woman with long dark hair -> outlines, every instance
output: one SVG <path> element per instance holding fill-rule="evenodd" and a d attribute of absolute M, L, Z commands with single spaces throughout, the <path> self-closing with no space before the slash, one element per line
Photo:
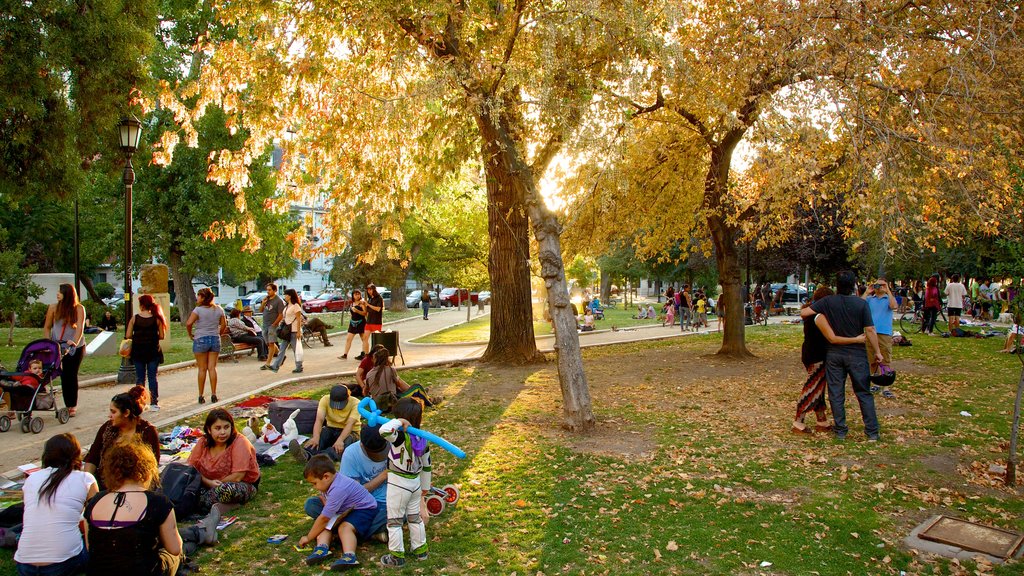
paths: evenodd
<path fill-rule="evenodd" d="M 42 574 L 57 576 L 77 574 L 85 567 L 88 557 L 80 528 L 80 520 L 87 501 L 99 491 L 93 474 L 81 471 L 81 447 L 73 435 L 65 433 L 51 437 L 45 444 L 42 459 L 42 468 L 28 477 L 23 487 L 24 503 L 24 525 L 14 558 L 19 576 Z"/>
<path fill-rule="evenodd" d="M 349 308 L 351 317 L 348 328 L 344 353 L 338 359 L 347 359 L 354 338 L 358 335 L 362 343 L 365 351 L 365 340 L 368 338 L 365 332 L 366 324 L 366 315 L 367 311 L 366 304 L 362 297 L 361 291 L 355 289 L 352 293 L 352 301 Z M 365 354 L 358 355 L 362 358 Z"/>
<path fill-rule="evenodd" d="M 136 385 L 127 392 L 116 394 L 110 402 L 108 420 L 100 427 L 84 461 L 84 471 L 96 474 L 102 483 L 104 479 L 101 469 L 104 453 L 116 444 L 126 441 L 138 441 L 149 447 L 155 458 L 159 461 L 160 451 L 159 439 L 156 427 L 140 417 L 148 402 L 148 393 L 144 386 Z"/>
<path fill-rule="evenodd" d="M 812 434 L 804 422 L 805 416 L 813 411 L 816 415 L 815 432 L 828 432 L 832 430 L 826 414 L 825 393 L 827 386 L 825 374 L 825 360 L 828 343 L 843 345 L 850 344 L 864 343 L 865 335 L 851 338 L 836 336 L 824 314 L 818 314 L 811 318 L 803 319 L 804 339 L 801 352 L 801 359 L 809 376 L 805 382 L 796 409 L 796 415 L 791 430 L 794 434 Z M 807 308 L 815 302 L 834 294 L 829 287 L 822 285 L 815 290 L 811 299 L 803 304 L 802 308 Z"/>
<path fill-rule="evenodd" d="M 106 576 L 113 574 L 148 576 L 175 576 L 181 561 L 182 541 L 177 531 L 173 505 L 166 496 L 154 492 L 150 489 L 159 478 L 157 460 L 146 446 L 134 441 L 118 442 L 104 454 L 102 478 L 108 490 L 99 493 L 89 501 L 85 513 L 90 554 L 87 572 L 88 576 Z"/>
<path fill-rule="evenodd" d="M 927 281 L 925 288 L 922 324 L 922 332 L 932 336 L 933 334 L 938 314 L 941 308 L 942 303 L 938 286 L 938 278 L 937 274 L 933 274 Z"/>
<path fill-rule="evenodd" d="M 159 411 L 157 373 L 159 364 L 163 363 L 164 357 L 159 342 L 165 337 L 168 325 L 158 302 L 150 294 L 139 296 L 139 311 L 128 323 L 126 337 L 132 339 L 132 345 L 130 358 L 134 365 L 136 374 L 136 384 L 145 385 L 147 378 L 150 392 L 150 411 Z"/>
<path fill-rule="evenodd" d="M 286 308 L 279 318 L 278 326 L 284 325 L 289 326 L 289 333 L 272 364 L 261 366 L 261 369 L 268 369 L 277 372 L 287 355 L 289 346 L 294 350 L 295 368 L 292 373 L 302 373 L 303 353 L 301 336 L 304 319 L 301 306 L 301 300 L 294 288 L 285 289 L 285 296 Z"/>
<path fill-rule="evenodd" d="M 197 292 L 197 306 L 193 310 L 186 323 L 186 329 L 190 338 L 193 342 L 193 350 L 198 370 L 198 404 L 206 403 L 204 396 L 206 379 L 209 375 L 211 390 L 211 402 L 217 402 L 217 373 L 216 369 L 220 350 L 220 334 L 228 329 L 223 309 L 214 302 L 214 295 L 211 289 L 204 287 Z"/>
<path fill-rule="evenodd" d="M 76 416 L 78 399 L 78 373 L 85 354 L 84 335 L 86 312 L 79 300 L 74 286 L 64 283 L 59 286 L 56 303 L 48 307 L 43 329 L 44 337 L 60 343 L 63 356 L 61 364 L 61 383 L 63 399 L 71 417 Z"/>
<path fill-rule="evenodd" d="M 189 457 L 188 464 L 198 470 L 202 478 L 201 507 L 211 510 L 197 528 L 197 532 L 192 532 L 193 539 L 209 545 L 217 542 L 216 527 L 222 514 L 249 501 L 256 495 L 260 476 L 255 449 L 246 437 L 237 433 L 232 415 L 226 410 L 218 408 L 211 411 L 206 417 L 203 429 L 204 435 L 198 440 Z"/>

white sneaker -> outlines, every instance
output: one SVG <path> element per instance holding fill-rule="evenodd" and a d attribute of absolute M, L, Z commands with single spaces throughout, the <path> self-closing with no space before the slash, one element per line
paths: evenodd
<path fill-rule="evenodd" d="M 152 412 L 156 412 L 160 411 L 160 406 L 155 404 L 151 404 L 150 406 L 149 404 L 149 411 Z"/>

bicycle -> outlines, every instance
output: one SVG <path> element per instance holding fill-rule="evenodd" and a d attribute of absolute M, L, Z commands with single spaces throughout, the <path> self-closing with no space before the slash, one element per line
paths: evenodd
<path fill-rule="evenodd" d="M 922 307 L 912 312 L 908 312 L 902 315 L 899 320 L 901 331 L 905 333 L 921 333 L 924 313 Z M 948 321 L 943 310 L 940 308 L 936 322 L 936 328 L 939 323 L 939 318 L 941 318 L 941 322 L 948 325 Z"/>

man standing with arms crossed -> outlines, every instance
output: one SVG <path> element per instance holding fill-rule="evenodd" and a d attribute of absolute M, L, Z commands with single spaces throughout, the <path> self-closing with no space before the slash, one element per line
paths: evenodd
<path fill-rule="evenodd" d="M 879 441 L 879 426 L 873 396 L 869 388 L 870 368 L 865 348 L 859 344 L 837 345 L 829 343 L 826 355 L 825 366 L 829 400 L 835 423 L 834 429 L 837 440 L 844 441 L 848 432 L 845 408 L 845 386 L 847 375 L 852 381 L 853 389 L 858 401 L 864 423 L 866 436 L 871 441 Z M 852 271 L 846 270 L 837 275 L 837 294 L 818 301 L 801 311 L 801 318 L 809 318 L 818 313 L 824 314 L 837 336 L 856 337 L 863 333 L 876 360 L 881 364 L 882 356 L 879 351 L 877 335 L 868 305 L 864 300 L 854 295 L 856 288 L 856 279 Z"/>

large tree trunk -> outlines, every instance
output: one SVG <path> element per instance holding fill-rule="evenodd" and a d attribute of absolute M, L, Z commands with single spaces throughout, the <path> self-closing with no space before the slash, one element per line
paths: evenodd
<path fill-rule="evenodd" d="M 184 326 L 191 312 L 195 308 L 196 302 L 196 296 L 194 288 L 192 284 L 192 276 L 188 274 L 184 271 L 183 259 L 183 254 L 172 247 L 169 254 L 169 266 L 171 275 L 174 283 L 176 298 L 175 305 L 179 312 L 182 326 Z"/>
<path fill-rule="evenodd" d="M 571 306 L 560 245 L 560 228 L 555 215 L 546 208 L 534 190 L 528 205 L 534 234 L 538 244 L 541 274 L 548 292 L 548 306 L 555 333 L 555 347 L 557 355 L 559 379 L 563 399 L 564 427 L 572 431 L 583 432 L 593 429 L 596 422 L 592 409 L 592 404 L 584 370 L 575 317 Z"/>
<path fill-rule="evenodd" d="M 717 354 L 721 356 L 733 358 L 747 358 L 752 356 L 745 344 L 744 310 L 741 295 L 741 274 L 736 246 L 736 229 L 727 222 L 721 212 L 722 208 L 721 202 L 726 192 L 732 153 L 738 138 L 733 144 L 711 146 L 711 160 L 705 183 L 704 203 L 707 214 L 707 223 L 714 243 L 716 261 L 723 292 L 720 299 L 725 301 L 726 314 L 722 346 Z"/>
<path fill-rule="evenodd" d="M 507 134 L 502 138 L 496 121 L 485 109 L 476 119 L 483 138 L 482 153 L 488 196 L 488 230 L 490 238 L 488 257 L 488 270 L 493 294 L 490 321 L 490 339 L 483 357 L 485 361 L 516 364 L 536 361 L 541 356 L 537 350 L 534 333 L 529 263 L 530 255 L 528 217 L 525 211 L 522 180 L 529 177 L 528 168 L 526 174 L 515 173 L 509 162 L 510 151 L 503 149 L 503 140 L 508 139 Z"/>
<path fill-rule="evenodd" d="M 102 303 L 102 298 L 96 293 L 94 285 L 91 278 L 86 275 L 81 275 L 79 279 L 85 290 L 88 294 L 90 299 L 96 302 Z M 79 295 L 79 296 L 81 300 L 81 295 Z"/>
<path fill-rule="evenodd" d="M 409 273 L 409 266 L 404 269 L 405 273 L 397 284 L 391 288 L 391 302 L 389 310 L 395 312 L 401 312 L 407 310 L 406 301 L 407 292 L 406 287 L 406 283 Z"/>
<path fill-rule="evenodd" d="M 608 307 L 611 297 L 611 293 L 612 277 L 603 267 L 600 270 L 600 298 L 603 305 Z"/>

